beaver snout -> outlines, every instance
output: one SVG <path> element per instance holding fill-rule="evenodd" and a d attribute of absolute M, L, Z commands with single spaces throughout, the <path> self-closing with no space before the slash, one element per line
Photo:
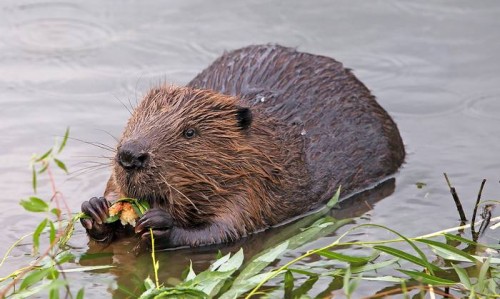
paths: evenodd
<path fill-rule="evenodd" d="M 117 161 L 121 167 L 128 171 L 133 171 L 141 169 L 146 167 L 149 161 L 150 156 L 143 145 L 138 142 L 134 141 L 129 141 L 124 143 L 118 148 L 117 157 Z"/>

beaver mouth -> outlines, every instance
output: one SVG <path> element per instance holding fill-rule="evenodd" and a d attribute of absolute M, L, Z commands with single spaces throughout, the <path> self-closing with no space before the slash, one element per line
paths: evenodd
<path fill-rule="evenodd" d="M 134 185 L 130 185 L 126 186 L 126 196 L 136 199 L 141 200 L 147 201 L 151 206 L 155 206 L 158 204 L 163 205 L 169 203 L 168 196 L 161 190 L 152 189 L 150 185 L 140 185 L 138 186 Z"/>
<path fill-rule="evenodd" d="M 157 179 L 155 179 L 155 174 L 146 169 L 130 171 L 123 168 L 116 162 L 114 167 L 115 181 L 119 188 L 125 196 L 132 198 L 147 200 L 150 202 L 160 200 L 162 201 L 167 199 L 167 195 L 158 184 Z"/>

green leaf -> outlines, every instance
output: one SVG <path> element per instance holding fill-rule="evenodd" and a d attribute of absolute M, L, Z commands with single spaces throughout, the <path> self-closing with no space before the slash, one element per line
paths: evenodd
<path fill-rule="evenodd" d="M 426 255 L 409 239 L 403 235 L 396 231 L 387 227 L 382 225 L 372 224 L 365 224 L 360 226 L 370 226 L 375 227 L 382 228 L 391 232 L 397 235 L 407 243 L 417 252 L 420 257 L 420 258 L 425 264 L 425 269 L 426 267 L 433 276 L 434 272 L 433 274 L 433 268 L 432 264 L 428 261 Z"/>
<path fill-rule="evenodd" d="M 68 173 L 68 171 L 65 165 L 61 160 L 54 158 L 54 162 L 55 162 L 57 166 L 65 172 Z"/>
<path fill-rule="evenodd" d="M 246 279 L 241 281 L 236 285 L 233 284 L 230 289 L 222 294 L 218 299 L 229 299 L 240 298 L 242 294 L 243 294 L 249 291 L 262 281 L 269 277 L 273 272 L 274 271 L 267 272 L 255 275 Z M 283 270 L 280 274 L 285 272 Z"/>
<path fill-rule="evenodd" d="M 288 271 L 285 272 L 284 279 L 284 297 L 287 298 L 292 298 L 292 294 L 294 286 L 294 278 L 292 272 L 288 270 Z"/>
<path fill-rule="evenodd" d="M 253 258 L 245 267 L 236 278 L 232 284 L 230 289 L 225 292 L 221 295 L 220 299 L 236 298 L 240 296 L 257 285 L 260 281 L 266 277 L 269 273 L 259 274 L 262 270 L 275 260 L 286 251 L 289 245 L 289 241 L 285 241 L 274 247 L 265 250 Z"/>
<path fill-rule="evenodd" d="M 52 149 L 50 149 L 41 156 L 34 161 L 36 162 L 40 162 L 45 159 L 52 153 Z"/>
<path fill-rule="evenodd" d="M 91 271 L 107 269 L 114 268 L 114 266 L 112 265 L 97 265 L 93 266 L 86 266 L 75 268 L 70 268 L 61 270 L 62 273 L 84 272 Z"/>
<path fill-rule="evenodd" d="M 55 267 L 51 266 L 50 268 L 51 270 L 47 276 L 48 279 L 53 280 L 57 279 L 59 276 L 59 272 Z"/>
<path fill-rule="evenodd" d="M 459 278 L 461 283 L 469 290 L 471 290 L 472 286 L 472 284 L 468 275 L 465 269 L 461 268 L 453 263 L 451 264 L 457 274 Z"/>
<path fill-rule="evenodd" d="M 212 298 L 208 296 L 204 292 L 190 288 L 186 288 L 176 287 L 174 288 L 170 288 L 150 289 L 143 293 L 138 299 L 153 299 L 151 298 L 160 299 L 165 299 L 169 298 L 174 299 L 180 298 L 185 299 L 197 299 Z"/>
<path fill-rule="evenodd" d="M 52 288 L 49 292 L 49 298 L 52 299 L 59 299 L 59 290 L 54 288 L 53 290 Z"/>
<path fill-rule="evenodd" d="M 78 292 L 76 296 L 76 299 L 84 299 L 84 288 L 81 288 Z"/>
<path fill-rule="evenodd" d="M 329 200 L 326 206 L 331 209 L 332 208 L 338 203 L 341 189 L 341 187 L 340 185 L 336 192 L 334 196 Z"/>
<path fill-rule="evenodd" d="M 318 274 L 310 271 L 308 271 L 301 269 L 293 268 L 292 268 L 288 269 L 288 270 L 294 273 L 296 273 L 312 277 L 313 276 L 318 276 Z"/>
<path fill-rule="evenodd" d="M 421 272 L 413 271 L 399 269 L 397 270 L 407 275 L 412 278 L 425 284 L 438 285 L 450 285 L 457 284 L 453 281 L 441 278 Z"/>
<path fill-rule="evenodd" d="M 56 255 L 55 260 L 55 262 L 59 264 L 63 264 L 72 260 L 75 259 L 75 255 L 68 250 L 64 250 L 66 251 L 62 251 Z"/>
<path fill-rule="evenodd" d="M 118 213 L 117 215 L 111 216 L 106 219 L 106 223 L 112 223 L 118 221 L 120 219 L 120 215 Z"/>
<path fill-rule="evenodd" d="M 145 212 L 149 210 L 150 208 L 148 203 L 146 202 L 148 201 L 139 200 L 135 200 L 135 205 L 139 211 L 138 216 L 140 217 L 145 214 Z"/>
<path fill-rule="evenodd" d="M 272 272 L 258 274 L 263 269 L 273 262 L 288 249 L 294 249 L 307 243 L 312 240 L 316 239 L 321 236 L 332 233 L 332 232 L 349 223 L 352 223 L 352 219 L 335 220 L 331 217 L 325 217 L 315 222 L 301 232 L 275 247 L 267 249 L 248 263 L 235 280 L 228 291 L 221 295 L 220 299 L 238 298 L 243 294 L 258 285 L 263 280 L 268 279 Z"/>
<path fill-rule="evenodd" d="M 488 247 L 494 249 L 500 249 L 500 245 L 494 244 L 486 244 L 478 243 L 473 241 L 459 236 L 446 233 L 444 235 L 447 239 L 459 241 L 463 243 L 472 245 L 479 246 Z"/>
<path fill-rule="evenodd" d="M 341 227 L 347 224 L 352 223 L 353 220 L 348 218 L 348 219 L 337 220 L 330 217 L 325 217 L 318 220 L 312 224 L 307 228 L 305 230 L 289 239 L 288 240 L 289 244 L 288 249 L 294 249 L 298 247 L 308 243 L 312 240 L 316 240 L 320 237 L 331 233 L 337 230 Z"/>
<path fill-rule="evenodd" d="M 178 286 L 182 287 L 193 288 L 206 294 L 211 298 L 215 296 L 220 290 L 226 281 L 226 280 L 230 278 L 233 273 L 240 268 L 244 257 L 242 248 L 235 254 L 231 258 L 227 258 L 227 255 L 216 261 L 209 269 L 198 274 L 194 279 L 185 282 Z"/>
<path fill-rule="evenodd" d="M 37 193 L 37 174 L 34 164 L 32 167 L 32 187 L 35 194 Z"/>
<path fill-rule="evenodd" d="M 65 134 L 62 141 L 60 146 L 58 150 L 58 153 L 60 153 L 64 148 L 67 142 L 69 135 L 69 131 L 70 131 L 69 127 L 68 127 L 65 132 Z"/>
<path fill-rule="evenodd" d="M 361 278 L 361 276 L 354 278 L 349 281 L 348 288 L 348 293 L 352 295 L 357 288 L 359 284 L 359 282 Z"/>
<path fill-rule="evenodd" d="M 404 279 L 399 277 L 390 276 L 386 276 L 368 277 L 363 276 L 359 279 L 370 281 L 390 282 L 393 283 L 400 283 L 405 280 Z"/>
<path fill-rule="evenodd" d="M 290 242 L 286 241 L 277 246 L 264 251 L 253 259 L 248 264 L 241 272 L 235 280 L 233 284 L 234 287 L 237 287 L 237 285 L 244 282 L 249 278 L 257 274 L 271 263 L 277 259 L 281 254 L 287 250 L 289 243 Z"/>
<path fill-rule="evenodd" d="M 27 288 L 39 282 L 44 278 L 51 272 L 51 268 L 47 268 L 45 269 L 37 270 L 33 271 L 26 276 L 23 280 L 20 286 L 20 290 L 26 289 Z"/>
<path fill-rule="evenodd" d="M 56 208 L 54 208 L 49 211 L 52 213 L 58 218 L 61 216 L 61 210 Z"/>
<path fill-rule="evenodd" d="M 313 275 L 309 275 L 309 278 L 300 286 L 295 289 L 292 294 L 292 298 L 300 298 L 304 295 L 310 290 L 311 290 L 315 283 L 318 281 L 319 277 L 317 274 L 311 273 Z M 292 269 L 291 270 L 293 272 L 297 272 Z"/>
<path fill-rule="evenodd" d="M 475 262 L 478 260 L 467 253 L 447 244 L 436 241 L 424 239 L 419 239 L 415 241 L 427 244 L 433 249 L 435 253 L 446 259 Z"/>
<path fill-rule="evenodd" d="M 41 174 L 47 170 L 49 166 L 49 163 L 43 163 L 43 165 L 41 169 L 39 171 L 38 169 L 38 174 Z"/>
<path fill-rule="evenodd" d="M 218 271 L 222 272 L 233 271 L 233 272 L 239 269 L 241 266 L 243 262 L 244 257 L 243 253 L 243 249 L 240 249 L 237 253 L 232 256 L 227 262 L 221 265 L 218 269 Z"/>
<path fill-rule="evenodd" d="M 229 279 L 233 272 L 206 271 L 203 271 L 197 275 L 194 279 L 182 284 L 176 287 L 184 287 L 197 290 L 202 292 L 210 296 L 210 298 L 214 297 L 219 291 L 222 287 L 227 279 Z"/>
<path fill-rule="evenodd" d="M 433 264 L 427 263 L 422 259 L 413 255 L 407 253 L 398 249 L 386 246 L 380 245 L 376 246 L 373 247 L 373 248 L 389 254 L 394 256 L 408 261 L 414 264 L 421 266 L 425 268 L 429 266 L 430 266 L 431 270 L 438 271 L 442 270 L 441 269 Z"/>
<path fill-rule="evenodd" d="M 47 225 L 48 219 L 46 218 L 38 225 L 33 234 L 33 249 L 34 253 L 37 253 L 39 248 L 39 239 L 42 232 Z"/>
<path fill-rule="evenodd" d="M 156 289 L 156 285 L 150 277 L 147 277 L 144 281 L 144 285 L 146 289 L 147 290 Z"/>
<path fill-rule="evenodd" d="M 56 230 L 53 222 L 52 221 L 48 221 L 50 228 L 49 236 L 50 244 L 53 244 L 54 241 L 56 236 Z"/>
<path fill-rule="evenodd" d="M 355 274 L 360 273 L 376 270 L 380 269 L 385 268 L 395 263 L 399 260 L 399 258 L 395 258 L 390 260 L 384 261 L 377 263 L 372 263 L 361 266 L 355 266 L 351 267 L 351 273 Z"/>
<path fill-rule="evenodd" d="M 143 214 L 138 206 L 138 205 L 133 204 L 131 205 L 136 215 L 138 215 L 140 218 Z"/>
<path fill-rule="evenodd" d="M 196 273 L 194 271 L 192 267 L 192 261 L 190 261 L 190 265 L 188 269 L 189 269 L 189 270 L 186 276 L 185 281 L 189 281 L 195 278 L 196 277 Z"/>
<path fill-rule="evenodd" d="M 350 256 L 328 250 L 324 250 L 318 251 L 317 254 L 332 259 L 350 263 L 350 264 L 361 265 L 365 264 L 374 259 L 377 256 L 371 257 L 366 257 Z"/>
<path fill-rule="evenodd" d="M 43 200 L 39 198 L 35 197 L 30 197 L 26 200 L 21 200 L 20 202 L 21 206 L 28 211 L 35 212 L 47 212 L 49 208 L 49 205 Z"/>
<path fill-rule="evenodd" d="M 343 279 L 343 290 L 349 299 L 351 295 L 352 294 L 351 290 L 349 286 L 350 285 L 351 273 L 349 265 L 346 269 Z"/>
<path fill-rule="evenodd" d="M 217 270 L 222 264 L 227 262 L 230 258 L 231 257 L 231 253 L 229 253 L 225 255 L 218 259 L 210 265 L 209 270 L 212 271 L 217 271 Z"/>
<path fill-rule="evenodd" d="M 486 278 L 490 263 L 490 258 L 488 258 L 481 266 L 478 277 L 477 278 L 477 286 L 476 290 L 480 293 L 483 293 L 485 290 L 487 286 L 488 281 Z"/>

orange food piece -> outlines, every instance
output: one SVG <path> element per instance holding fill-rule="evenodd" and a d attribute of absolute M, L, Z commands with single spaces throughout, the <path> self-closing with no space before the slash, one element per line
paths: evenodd
<path fill-rule="evenodd" d="M 120 217 L 120 221 L 123 226 L 129 224 L 135 227 L 136 223 L 136 221 L 139 217 L 136 213 L 131 203 L 123 201 L 119 201 L 121 202 L 115 202 L 109 209 L 109 215 L 112 216 L 119 215 Z"/>
<path fill-rule="evenodd" d="M 122 211 L 123 203 L 124 202 L 115 202 L 109 209 L 109 216 L 113 216 L 117 215 Z"/>
<path fill-rule="evenodd" d="M 135 227 L 136 223 L 136 219 L 140 218 L 139 217 L 136 213 L 132 205 L 133 204 L 127 203 L 129 202 L 124 202 L 122 206 L 122 211 L 120 217 L 120 218 L 122 225 L 130 224 L 131 225 Z"/>

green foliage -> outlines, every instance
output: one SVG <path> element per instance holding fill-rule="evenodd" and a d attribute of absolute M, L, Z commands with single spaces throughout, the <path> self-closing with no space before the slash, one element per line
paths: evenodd
<path fill-rule="evenodd" d="M 38 225 L 33 234 L 33 251 L 35 254 L 38 253 L 39 246 L 40 240 L 40 236 L 45 227 L 46 227 L 49 220 L 47 218 L 43 220 L 42 221 L 42 222 Z"/>
<path fill-rule="evenodd" d="M 72 217 L 68 213 L 69 221 L 64 220 L 61 210 L 56 207 L 50 207 L 54 204 L 58 206 L 64 204 L 64 199 L 55 186 L 54 179 L 51 169 L 53 165 L 67 173 L 67 168 L 64 162 L 57 157 L 66 146 L 69 135 L 68 127 L 61 143 L 55 142 L 54 146 L 40 155 L 33 155 L 30 163 L 33 191 L 36 195 L 38 189 L 38 178 L 40 174 L 47 174 L 51 182 L 52 197 L 46 200 L 36 196 L 31 196 L 20 201 L 20 205 L 28 212 L 45 213 L 46 217 L 39 223 L 32 234 L 33 240 L 33 254 L 38 256 L 43 237 L 47 237 L 48 248 L 30 265 L 15 271 L 0 281 L 5 281 L 12 278 L 11 282 L 3 286 L 2 294 L 12 298 L 24 298 L 45 292 L 49 298 L 58 298 L 62 290 L 66 293 L 65 297 L 75 298 L 72 293 L 69 284 L 64 275 L 69 270 L 64 270 L 61 265 L 74 259 L 74 255 L 64 248 L 73 233 L 74 222 L 85 216 L 80 214 Z M 83 267 L 71 270 L 72 272 L 108 268 L 110 266 L 98 266 L 94 267 Z M 84 298 L 84 289 L 79 289 L 76 298 L 80 299 Z M 7 293 L 17 282 L 19 285 L 12 293 Z M 3 258 L 2 263 L 7 257 L 13 247 L 11 247 Z M 67 223 L 64 227 L 63 222 Z"/>
<path fill-rule="evenodd" d="M 269 297 L 300 298 L 308 293 L 321 278 L 340 279 L 342 292 L 349 298 L 356 298 L 356 289 L 365 281 L 378 281 L 396 284 L 395 291 L 407 296 L 411 286 L 420 284 L 422 293 L 431 292 L 430 285 L 437 287 L 448 287 L 457 293 L 474 298 L 479 294 L 485 297 L 499 295 L 498 283 L 500 279 L 499 271 L 491 266 L 493 258 L 481 258 L 445 243 L 451 235 L 444 232 L 438 232 L 429 236 L 410 238 L 403 236 L 395 231 L 380 225 L 359 225 L 351 228 L 332 243 L 322 248 L 312 250 L 276 269 L 269 269 L 270 265 L 278 260 L 288 250 L 304 245 L 315 236 L 319 236 L 327 231 L 331 233 L 333 228 L 337 229 L 350 223 L 346 220 L 340 221 L 326 217 L 317 221 L 295 236 L 255 256 L 243 266 L 243 255 L 241 250 L 232 256 L 228 255 L 219 258 L 205 271 L 195 274 L 191 266 L 186 270 L 187 275 L 183 282 L 176 286 L 159 288 L 150 280 L 145 282 L 147 290 L 140 298 L 173 298 L 177 296 L 184 298 L 209 298 L 216 297 L 225 299 L 245 297 L 250 299 L 254 294 L 265 295 Z M 349 234 L 362 227 L 369 227 L 391 231 L 400 238 L 391 240 L 368 242 L 342 242 Z M 447 266 L 439 266 L 430 262 L 428 256 L 423 255 L 423 250 L 416 245 L 421 245 L 435 251 L 437 255 L 445 259 Z M 363 256 L 341 253 L 336 250 L 347 246 L 351 248 L 363 248 L 373 250 L 369 256 Z M 480 264 L 479 275 L 473 279 L 465 269 L 476 265 Z M 382 270 L 400 271 L 400 276 L 383 276 L 377 273 Z M 298 262 L 315 255 L 317 262 L 300 265 Z M 460 236 L 457 246 L 474 242 Z M 407 245 L 403 251 L 387 244 Z M 418 255 L 408 254 L 408 249 L 414 250 Z M 445 237 L 444 242 L 435 240 L 439 236 Z M 332 270 L 329 265 L 336 265 Z"/>
<path fill-rule="evenodd" d="M 20 203 L 27 211 L 34 212 L 48 212 L 49 210 L 49 203 L 37 197 L 30 197 L 26 200 L 21 200 Z"/>
<path fill-rule="evenodd" d="M 382 245 L 372 247 L 375 249 L 386 253 L 420 266 L 425 267 L 429 266 L 433 271 L 440 271 L 441 269 L 435 265 L 426 263 L 423 259 L 407 253 L 403 251 L 396 248 L 386 246 Z"/>
<path fill-rule="evenodd" d="M 53 160 L 57 166 L 65 172 L 68 173 L 68 171 L 65 165 L 65 163 L 60 160 L 56 158 L 53 159 L 55 160 Z"/>

